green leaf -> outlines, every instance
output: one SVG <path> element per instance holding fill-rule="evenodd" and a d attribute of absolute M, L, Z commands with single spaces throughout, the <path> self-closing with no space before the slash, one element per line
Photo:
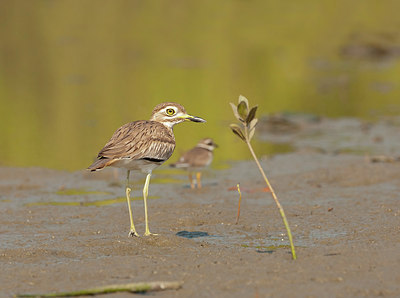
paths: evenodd
<path fill-rule="evenodd" d="M 246 106 L 247 110 L 249 106 L 249 104 L 247 98 L 242 95 L 240 95 L 239 98 L 238 103 L 241 104 L 239 103 L 244 102 Z"/>
<path fill-rule="evenodd" d="M 235 118 L 236 116 L 237 120 L 240 120 L 240 118 L 239 114 L 237 110 L 237 106 L 235 104 L 231 103 L 229 104 L 231 105 Z"/>
<path fill-rule="evenodd" d="M 244 141 L 245 141 L 245 137 L 243 133 L 241 127 L 240 129 L 239 125 L 235 124 L 231 124 L 230 127 L 232 130 L 234 134 L 235 134 Z"/>
<path fill-rule="evenodd" d="M 246 119 L 246 123 L 250 123 L 255 117 L 258 106 L 253 106 L 255 107 L 252 107 Z"/>
<path fill-rule="evenodd" d="M 243 101 L 239 103 L 237 107 L 237 111 L 240 116 L 242 123 L 246 119 L 248 114 L 248 110 L 245 102 Z"/>

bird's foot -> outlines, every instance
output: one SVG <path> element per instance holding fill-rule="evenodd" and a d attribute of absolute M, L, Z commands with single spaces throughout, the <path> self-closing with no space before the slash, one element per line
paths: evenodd
<path fill-rule="evenodd" d="M 139 237 L 139 235 L 136 231 L 132 230 L 131 230 L 128 235 L 130 237 Z"/>
<path fill-rule="evenodd" d="M 143 236 L 156 236 L 159 234 L 151 233 L 148 231 L 146 231 Z"/>

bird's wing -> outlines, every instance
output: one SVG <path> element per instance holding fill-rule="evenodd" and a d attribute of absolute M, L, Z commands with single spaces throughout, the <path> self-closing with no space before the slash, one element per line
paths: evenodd
<path fill-rule="evenodd" d="M 211 152 L 202 148 L 201 148 L 196 147 L 191 150 L 192 156 L 191 166 L 196 167 L 201 167 L 206 165 L 210 157 Z"/>
<path fill-rule="evenodd" d="M 109 141 L 99 153 L 97 158 L 118 159 L 128 158 L 135 159 L 141 159 L 145 158 L 161 160 L 166 160 L 171 156 L 175 147 L 175 142 L 173 134 L 169 129 L 160 123 L 153 121 L 146 121 L 142 120 L 129 123 L 122 126 L 114 133 Z"/>
<path fill-rule="evenodd" d="M 178 168 L 191 167 L 200 167 L 205 165 L 204 160 L 208 160 L 209 156 L 211 153 L 208 151 L 202 148 L 194 147 L 188 151 L 183 154 L 177 162 L 173 164 L 173 166 Z"/>

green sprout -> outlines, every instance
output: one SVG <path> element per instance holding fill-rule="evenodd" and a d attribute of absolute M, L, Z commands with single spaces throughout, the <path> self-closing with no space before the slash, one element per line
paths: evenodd
<path fill-rule="evenodd" d="M 297 258 L 296 255 L 291 232 L 290 228 L 283 209 L 268 179 L 252 147 L 250 142 L 254 134 L 258 119 L 254 117 L 256 116 L 257 106 L 250 108 L 249 107 L 248 99 L 241 95 L 239 97 L 238 105 L 230 103 L 234 114 L 237 119 L 240 123 L 239 124 L 231 124 L 230 127 L 235 135 L 236 135 L 242 140 L 246 143 L 261 173 L 266 183 L 279 210 L 285 226 L 286 228 L 291 248 L 292 256 L 293 260 Z"/>

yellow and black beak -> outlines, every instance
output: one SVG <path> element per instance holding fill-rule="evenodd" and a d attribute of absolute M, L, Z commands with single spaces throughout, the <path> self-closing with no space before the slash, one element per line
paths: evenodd
<path fill-rule="evenodd" d="M 203 119 L 202 118 L 186 114 L 182 116 L 183 119 L 184 117 L 184 119 L 189 121 L 203 123 L 207 121 Z"/>

